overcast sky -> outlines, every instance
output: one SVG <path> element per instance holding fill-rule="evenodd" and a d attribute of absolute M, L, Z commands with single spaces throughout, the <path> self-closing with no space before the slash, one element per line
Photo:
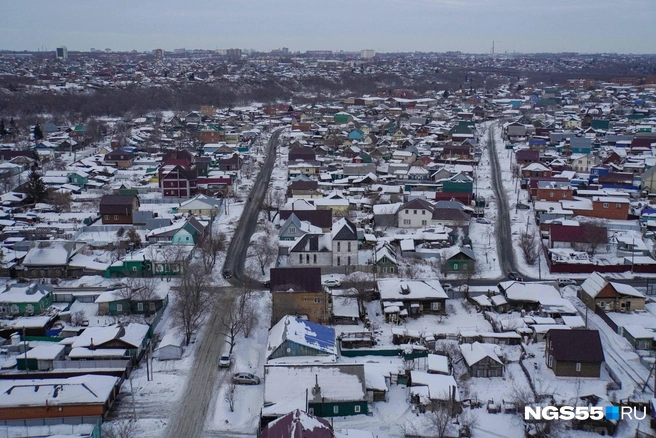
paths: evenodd
<path fill-rule="evenodd" d="M 380 52 L 403 51 L 439 51 L 458 50 L 471 53 L 489 52 L 494 39 L 497 52 L 558 52 L 563 51 L 641 53 L 656 53 L 656 0 L 319 0 L 299 1 L 277 0 L 64 0 L 19 0 L 3 2 L 0 11 L 0 49 L 19 50 L 51 50 L 64 44 L 69 50 L 110 49 L 117 50 L 140 50 L 187 48 L 218 49 L 235 48 L 265 50 L 287 47 L 291 50 L 347 50 L 374 49 Z"/>

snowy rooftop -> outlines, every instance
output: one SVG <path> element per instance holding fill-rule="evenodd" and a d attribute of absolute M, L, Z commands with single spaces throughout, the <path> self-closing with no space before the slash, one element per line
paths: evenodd
<path fill-rule="evenodd" d="M 474 342 L 473 344 L 461 344 L 460 349 L 464 359 L 468 366 L 472 366 L 478 363 L 483 359 L 488 357 L 502 365 L 502 362 L 494 351 L 493 345 L 482 344 L 478 342 Z"/>
<path fill-rule="evenodd" d="M 299 345 L 308 347 L 318 351 L 323 354 L 333 355 L 336 354 L 335 343 L 335 332 L 333 328 L 328 327 L 295 317 L 287 315 L 283 318 L 270 329 L 267 350 L 269 356 L 286 341 L 294 342 Z"/>
<path fill-rule="evenodd" d="M 377 282 L 382 300 L 406 300 L 429 299 L 447 299 L 447 296 L 438 280 L 427 280 L 423 281 L 417 280 L 393 279 L 384 279 Z M 407 295 L 404 291 L 408 291 Z"/>
<path fill-rule="evenodd" d="M 428 387 L 428 397 L 432 400 L 449 400 L 452 388 L 455 388 L 455 400 L 460 402 L 460 396 L 456 382 L 453 376 L 449 375 L 435 374 L 430 374 L 420 371 L 411 371 L 411 380 L 413 386 L 424 386 Z"/>
<path fill-rule="evenodd" d="M 65 405 L 104 404 L 110 396 L 118 380 L 117 377 L 98 375 L 85 375 L 64 379 L 13 380 L 0 380 L 0 406 L 11 407 L 17 406 L 26 407 L 30 406 L 41 407 L 47 405 Z"/>

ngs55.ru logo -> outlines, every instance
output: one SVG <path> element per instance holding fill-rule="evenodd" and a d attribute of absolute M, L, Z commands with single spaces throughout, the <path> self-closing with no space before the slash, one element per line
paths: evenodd
<path fill-rule="evenodd" d="M 604 419 L 609 420 L 624 420 L 635 419 L 640 420 L 645 419 L 647 415 L 646 408 L 642 408 L 623 406 L 590 407 L 572 406 L 534 406 L 536 407 L 526 406 L 524 414 L 525 420 L 600 420 Z"/>

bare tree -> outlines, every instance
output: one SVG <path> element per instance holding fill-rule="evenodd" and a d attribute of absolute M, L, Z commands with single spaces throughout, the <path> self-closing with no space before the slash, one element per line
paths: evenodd
<path fill-rule="evenodd" d="M 238 312 L 239 319 L 241 320 L 241 331 L 246 339 L 248 338 L 252 332 L 257 326 L 259 320 L 257 304 L 250 286 L 245 285 L 242 290 L 237 300 Z"/>
<path fill-rule="evenodd" d="M 427 416 L 433 429 L 435 433 L 438 438 L 444 438 L 449 431 L 449 427 L 452 422 L 452 416 L 450 411 L 449 413 L 449 408 L 442 403 L 437 403 L 433 402 L 433 407 L 432 412 L 427 413 Z"/>
<path fill-rule="evenodd" d="M 200 257 L 206 272 L 211 272 L 215 267 L 219 254 L 226 249 L 227 236 L 222 232 L 215 234 L 208 230 L 208 234 L 202 237 L 197 247 L 200 249 Z"/>
<path fill-rule="evenodd" d="M 592 221 L 580 225 L 581 226 L 586 249 L 591 258 L 594 256 L 597 250 L 600 245 L 606 245 L 608 242 L 608 235 L 606 225 L 605 227 L 601 221 Z"/>
<path fill-rule="evenodd" d="M 205 272 L 201 263 L 185 263 L 179 276 L 177 288 L 173 290 L 176 302 L 172 310 L 173 324 L 184 332 L 187 346 L 189 344 L 194 333 L 198 330 L 205 319 L 207 310 L 212 308 L 213 301 L 212 296 L 209 291 L 210 282 L 210 278 Z"/>
<path fill-rule="evenodd" d="M 523 231 L 520 236 L 519 246 L 521 250 L 526 263 L 530 265 L 534 265 L 538 261 L 539 257 L 539 242 L 534 233 Z"/>
<path fill-rule="evenodd" d="M 114 293 L 119 298 L 129 302 L 150 301 L 156 298 L 157 296 L 155 292 L 157 287 L 157 280 L 153 277 L 129 277 L 124 280 L 125 286 Z M 128 310 L 130 309 L 128 305 Z"/>
<path fill-rule="evenodd" d="M 11 174 L 9 171 L 0 173 L 0 188 L 2 191 L 2 193 L 8 193 L 16 187 L 17 183 L 16 176 Z"/>
<path fill-rule="evenodd" d="M 137 435 L 137 425 L 135 421 L 129 420 L 119 420 L 121 421 L 110 422 L 106 422 L 102 424 L 102 436 L 108 438 L 135 438 Z"/>
<path fill-rule="evenodd" d="M 235 402 L 235 392 L 236 386 L 234 383 L 230 383 L 227 388 L 226 391 L 224 399 L 228 403 L 230 411 L 230 412 L 234 412 Z"/>
<path fill-rule="evenodd" d="M 274 261 L 278 253 L 278 248 L 268 234 L 261 234 L 256 240 L 252 242 L 248 250 L 247 256 L 255 260 L 263 276 L 266 274 L 265 269 L 268 266 Z"/>
<path fill-rule="evenodd" d="M 75 312 L 71 314 L 71 324 L 74 326 L 82 326 L 82 325 L 86 320 L 86 316 L 84 312 L 85 311 L 80 310 Z"/>
<path fill-rule="evenodd" d="M 60 212 L 70 212 L 72 199 L 70 192 L 53 191 L 49 194 L 48 199 L 51 205 L 55 206 Z"/>
<path fill-rule="evenodd" d="M 355 293 L 355 297 L 362 301 L 370 301 L 372 297 L 370 292 L 373 288 L 374 284 L 372 274 L 360 271 L 356 271 L 346 276 L 342 282 L 342 287 L 346 289 L 352 289 Z"/>
<path fill-rule="evenodd" d="M 263 210 L 266 211 L 268 220 L 272 222 L 272 213 L 279 210 L 286 202 L 286 197 L 284 191 L 280 190 L 276 190 L 271 187 L 268 187 L 267 192 L 264 198 L 262 206 Z"/>
<path fill-rule="evenodd" d="M 220 333 L 226 338 L 226 342 L 230 345 L 229 353 L 232 354 L 236 342 L 236 338 L 243 329 L 244 320 L 239 303 L 234 303 L 232 299 L 225 297 L 217 304 L 223 309 L 223 311 L 219 318 L 219 323 Z"/>
<path fill-rule="evenodd" d="M 138 248 L 141 247 L 141 236 L 140 236 L 135 228 L 130 228 L 125 235 L 127 241 L 129 245 L 130 245 L 134 248 Z"/>

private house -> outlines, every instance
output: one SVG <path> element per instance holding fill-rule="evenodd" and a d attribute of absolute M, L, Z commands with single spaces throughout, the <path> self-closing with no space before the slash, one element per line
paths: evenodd
<path fill-rule="evenodd" d="M 278 232 L 280 241 L 293 241 L 309 233 L 312 234 L 318 234 L 322 233 L 322 229 L 313 225 L 307 221 L 301 221 L 293 212 L 284 222 L 280 227 Z"/>
<path fill-rule="evenodd" d="M 460 395 L 456 380 L 452 375 L 434 374 L 416 370 L 410 371 L 410 398 L 412 403 L 419 407 L 420 412 L 432 411 L 441 408 L 446 408 L 452 416 L 461 412 L 460 401 L 461 403 Z"/>
<path fill-rule="evenodd" d="M 235 153 L 231 157 L 223 158 L 219 160 L 219 169 L 223 171 L 236 171 L 240 170 L 243 164 L 243 159 L 239 155 Z"/>
<path fill-rule="evenodd" d="M 65 345 L 57 344 L 51 345 L 39 345 L 22 354 L 16 358 L 16 367 L 18 370 L 49 371 L 55 368 L 54 362 L 66 359 L 65 358 Z"/>
<path fill-rule="evenodd" d="M 117 290 L 103 292 L 95 301 L 98 306 L 98 315 L 102 316 L 106 315 L 115 316 L 132 314 L 149 316 L 154 314 L 163 308 L 167 307 L 169 298 L 167 292 L 156 287 L 152 292 L 145 289 L 135 290 L 131 291 L 127 290 L 128 286 L 125 287 Z"/>
<path fill-rule="evenodd" d="M 652 350 L 654 345 L 654 340 L 656 336 L 656 333 L 652 330 L 639 325 L 623 325 L 621 328 L 621 333 L 630 343 L 635 350 Z"/>
<path fill-rule="evenodd" d="M 116 149 L 106 154 L 103 159 L 104 164 L 107 165 L 114 166 L 118 168 L 131 168 L 133 165 L 135 157 L 133 153 L 122 149 Z"/>
<path fill-rule="evenodd" d="M 329 421 L 325 419 L 308 415 L 302 409 L 297 409 L 276 419 L 267 424 L 260 434 L 258 438 L 335 438 L 335 434 Z M 368 438 L 363 436 L 362 438 Z"/>
<path fill-rule="evenodd" d="M 267 360 L 282 358 L 303 356 L 320 357 L 334 362 L 337 352 L 335 337 L 335 330 L 331 328 L 292 316 L 287 315 L 280 320 L 270 329 L 269 334 L 267 348 Z M 308 358 L 311 362 L 313 358 Z"/>
<path fill-rule="evenodd" d="M 52 287 L 41 283 L 33 283 L 29 284 L 19 283 L 13 283 L 7 285 L 4 291 L 0 295 L 0 317 L 30 316 L 39 315 L 47 309 L 53 302 Z"/>
<path fill-rule="evenodd" d="M 190 245 L 165 245 L 155 244 L 127 254 L 124 258 L 115 262 L 106 269 L 105 274 L 105 278 L 135 276 L 139 277 L 160 276 L 165 277 L 179 275 L 185 262 L 189 260 L 193 252 L 194 247 Z"/>
<path fill-rule="evenodd" d="M 88 374 L 74 377 L 53 379 L 30 379 L 4 380 L 0 381 L 0 421 L 31 421 L 51 418 L 56 419 L 65 418 L 69 424 L 79 424 L 92 418 L 100 421 L 109 411 L 119 391 L 119 378 L 114 376 L 96 375 Z"/>
<path fill-rule="evenodd" d="M 535 150 L 525 149 L 521 149 L 523 150 L 518 150 L 515 154 L 515 159 L 517 164 L 522 166 L 526 166 L 532 163 L 539 163 L 540 159 L 540 155 L 539 151 Z"/>
<path fill-rule="evenodd" d="M 333 266 L 333 258 L 331 248 L 331 237 L 329 233 L 321 234 L 305 234 L 290 248 L 288 258 L 288 264 L 291 266 L 301 266 L 305 265 L 318 266 Z"/>
<path fill-rule="evenodd" d="M 581 299 L 585 305 L 593 311 L 598 307 L 607 312 L 624 312 L 644 310 L 646 297 L 631 285 L 608 281 L 598 273 L 594 272 L 581 284 Z"/>
<path fill-rule="evenodd" d="M 627 220 L 629 214 L 630 202 L 627 198 L 608 196 L 600 196 L 589 199 L 573 197 L 572 201 L 560 201 L 564 210 L 571 210 L 576 215 L 603 219 L 620 220 Z"/>
<path fill-rule="evenodd" d="M 286 315 L 295 315 L 316 323 L 323 324 L 329 323 L 331 308 L 330 295 L 321 284 L 321 267 L 282 267 L 270 269 L 270 277 L 272 301 L 272 325 L 276 323 Z"/>
<path fill-rule="evenodd" d="M 601 365 L 605 358 L 598 330 L 576 329 L 572 330 L 552 329 L 547 332 L 545 350 L 545 360 L 547 367 L 551 369 L 556 376 L 579 377 L 589 377 L 600 378 Z"/>
<path fill-rule="evenodd" d="M 100 201 L 99 211 L 103 224 L 133 224 L 133 216 L 140 206 L 138 196 L 132 195 L 103 195 Z"/>
<path fill-rule="evenodd" d="M 416 198 L 400 206 L 396 213 L 397 217 L 397 225 L 401 228 L 421 228 L 431 225 L 434 207 L 429 202 L 419 198 Z"/>
<path fill-rule="evenodd" d="M 533 162 L 521 168 L 521 175 L 523 178 L 538 177 L 551 177 L 553 173 L 552 169 L 540 163 Z"/>
<path fill-rule="evenodd" d="M 294 198 L 304 198 L 308 199 L 319 198 L 323 197 L 322 193 L 318 191 L 318 181 L 299 180 L 295 180 L 290 183 L 287 190 L 287 196 Z"/>
<path fill-rule="evenodd" d="M 379 274 L 379 275 L 394 274 L 398 273 L 398 265 L 394 249 L 393 249 L 389 243 L 385 242 L 380 244 L 375 248 L 374 253 L 375 256 L 374 265 L 375 272 Z"/>
<path fill-rule="evenodd" d="M 70 266 L 71 259 L 81 250 L 87 245 L 83 242 L 59 241 L 37 241 L 30 249 L 25 256 L 21 266 L 16 267 L 16 275 L 21 278 L 77 278 L 83 275 L 84 270 L 82 266 Z"/>
<path fill-rule="evenodd" d="M 262 410 L 262 416 L 265 422 L 286 414 L 296 409 L 304 410 L 307 406 L 309 414 L 321 417 L 347 416 L 367 414 L 368 410 L 367 393 L 365 383 L 365 374 L 363 364 L 332 364 L 328 365 L 265 365 L 264 376 L 264 406 Z"/>
<path fill-rule="evenodd" d="M 503 377 L 505 366 L 494 350 L 494 346 L 489 344 L 482 344 L 478 342 L 468 344 L 461 344 L 460 349 L 469 373 L 471 377 Z"/>
<path fill-rule="evenodd" d="M 128 356 L 139 358 L 144 350 L 148 338 L 149 326 L 144 324 L 134 323 L 130 323 L 126 325 L 121 325 L 88 327 L 75 339 L 71 345 L 72 350 L 78 349 L 99 350 L 120 350 L 127 353 Z"/>
<path fill-rule="evenodd" d="M 597 252 L 607 252 L 605 247 L 608 242 L 607 236 L 608 232 L 605 226 L 574 222 L 569 224 L 552 223 L 549 227 L 549 248 L 569 248 L 580 251 Z"/>
<path fill-rule="evenodd" d="M 321 228 L 323 233 L 330 232 L 333 224 L 332 219 L 333 215 L 331 209 L 323 210 L 317 210 L 313 205 L 311 209 L 299 209 L 295 208 L 295 204 L 292 204 L 290 209 L 283 209 L 279 211 L 280 219 L 283 221 L 287 220 L 293 213 L 301 221 L 307 221 L 312 225 Z"/>
<path fill-rule="evenodd" d="M 349 219 L 343 218 L 333 224 L 332 239 L 332 266 L 341 266 L 345 265 L 349 266 L 358 264 L 358 238 L 356 226 Z"/>
<path fill-rule="evenodd" d="M 208 217 L 215 216 L 219 212 L 222 205 L 222 200 L 204 195 L 200 194 L 180 204 L 176 211 L 179 213 L 185 213 Z"/>
<path fill-rule="evenodd" d="M 475 269 L 476 258 L 474 253 L 471 249 L 464 247 L 459 247 L 455 248 L 451 248 L 444 254 L 445 260 L 445 267 L 444 265 L 445 272 L 452 273 L 460 273 L 465 275 L 468 273 L 474 273 L 476 268 Z"/>
<path fill-rule="evenodd" d="M 377 285 L 380 294 L 382 307 L 388 321 L 397 322 L 400 318 L 407 317 L 417 318 L 425 314 L 446 314 L 446 302 L 447 296 L 438 280 L 425 280 L 425 281 L 391 278 L 389 279 L 378 280 Z"/>
<path fill-rule="evenodd" d="M 195 193 L 198 181 L 198 170 L 195 165 L 195 158 L 191 153 L 185 150 L 176 150 L 167 154 L 158 170 L 158 176 L 159 186 L 164 197 L 190 197 Z"/>
<path fill-rule="evenodd" d="M 300 161 L 311 162 L 316 160 L 316 154 L 314 150 L 310 147 L 301 146 L 300 144 L 296 144 L 291 146 L 288 153 L 288 162 Z"/>
<path fill-rule="evenodd" d="M 185 221 L 178 222 L 169 226 L 154 229 L 147 234 L 147 240 L 151 243 L 170 243 L 178 245 L 188 245 L 195 246 L 204 234 L 206 228 L 194 217 L 190 217 Z"/>
<path fill-rule="evenodd" d="M 538 183 L 537 194 L 534 199 L 541 201 L 556 201 L 565 199 L 566 200 L 571 200 L 573 192 L 571 185 L 569 183 L 548 181 L 539 181 Z"/>

